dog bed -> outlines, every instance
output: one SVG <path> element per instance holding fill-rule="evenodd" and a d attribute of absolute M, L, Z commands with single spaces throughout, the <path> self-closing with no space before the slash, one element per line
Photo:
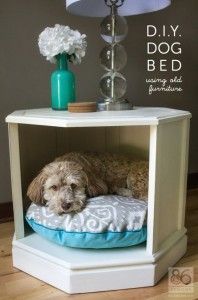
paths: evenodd
<path fill-rule="evenodd" d="M 146 240 L 147 232 L 145 223 L 147 208 L 147 202 L 135 199 L 131 197 L 125 197 L 113 195 L 109 195 L 105 196 L 100 196 L 88 199 L 86 207 L 80 213 L 70 213 L 61 215 L 57 215 L 44 206 L 40 206 L 33 203 L 30 206 L 26 214 L 26 220 L 35 232 L 47 239 L 60 245 L 79 248 L 111 248 L 132 246 L 143 242 Z"/>

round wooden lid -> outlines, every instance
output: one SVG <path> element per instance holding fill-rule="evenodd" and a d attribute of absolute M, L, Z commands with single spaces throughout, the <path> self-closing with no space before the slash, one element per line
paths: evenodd
<path fill-rule="evenodd" d="M 75 103 L 69 103 L 68 106 L 68 111 L 71 112 L 95 112 L 97 110 L 97 106 L 96 102 L 77 102 Z"/>

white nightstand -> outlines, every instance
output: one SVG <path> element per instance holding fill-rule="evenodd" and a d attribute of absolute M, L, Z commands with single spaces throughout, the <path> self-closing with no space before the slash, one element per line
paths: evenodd
<path fill-rule="evenodd" d="M 79 293 L 140 287 L 153 285 L 168 271 L 168 267 L 173 266 L 185 253 L 187 244 L 186 231 L 184 226 L 188 153 L 190 112 L 164 108 L 151 108 L 136 108 L 132 111 L 106 112 L 75 114 L 63 111 L 53 111 L 49 108 L 17 111 L 7 116 L 6 120 L 9 124 L 9 135 L 13 202 L 14 206 L 15 234 L 13 242 L 13 262 L 14 266 L 68 293 Z M 52 243 L 29 231 L 24 224 L 24 210 L 28 204 L 25 195 L 28 183 L 45 164 L 57 156 L 70 150 L 85 150 L 133 153 L 134 157 L 149 158 L 149 194 L 148 199 L 147 242 L 138 246 L 121 249 L 99 250 L 92 250 L 65 248 Z"/>

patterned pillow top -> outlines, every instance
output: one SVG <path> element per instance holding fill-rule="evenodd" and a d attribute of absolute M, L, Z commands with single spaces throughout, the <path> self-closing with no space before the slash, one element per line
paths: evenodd
<path fill-rule="evenodd" d="M 56 243 L 66 246 L 84 248 L 106 248 L 130 246 L 142 242 L 146 240 L 146 228 L 145 223 L 147 208 L 147 202 L 129 197 L 125 197 L 113 195 L 107 195 L 88 199 L 86 207 L 80 213 L 70 213 L 61 215 L 57 215 L 51 211 L 50 211 L 48 207 L 40 206 L 32 203 L 29 208 L 26 215 L 26 219 L 30 226 L 38 233 Z"/>

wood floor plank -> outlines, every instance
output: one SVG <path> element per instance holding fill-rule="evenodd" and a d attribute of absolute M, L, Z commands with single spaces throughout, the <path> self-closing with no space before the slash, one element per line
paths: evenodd
<path fill-rule="evenodd" d="M 11 245 L 12 241 L 12 237 L 10 236 L 11 237 L 7 237 L 0 239 L 0 257 L 8 256 L 11 255 L 11 251 L 12 247 Z"/>
<path fill-rule="evenodd" d="M 6 256 L 4 257 L 0 257 L 0 283 L 1 281 L 1 276 L 2 276 L 14 273 L 19 272 L 19 270 L 15 268 L 13 268 L 12 261 L 12 257 L 10 256 Z"/>

